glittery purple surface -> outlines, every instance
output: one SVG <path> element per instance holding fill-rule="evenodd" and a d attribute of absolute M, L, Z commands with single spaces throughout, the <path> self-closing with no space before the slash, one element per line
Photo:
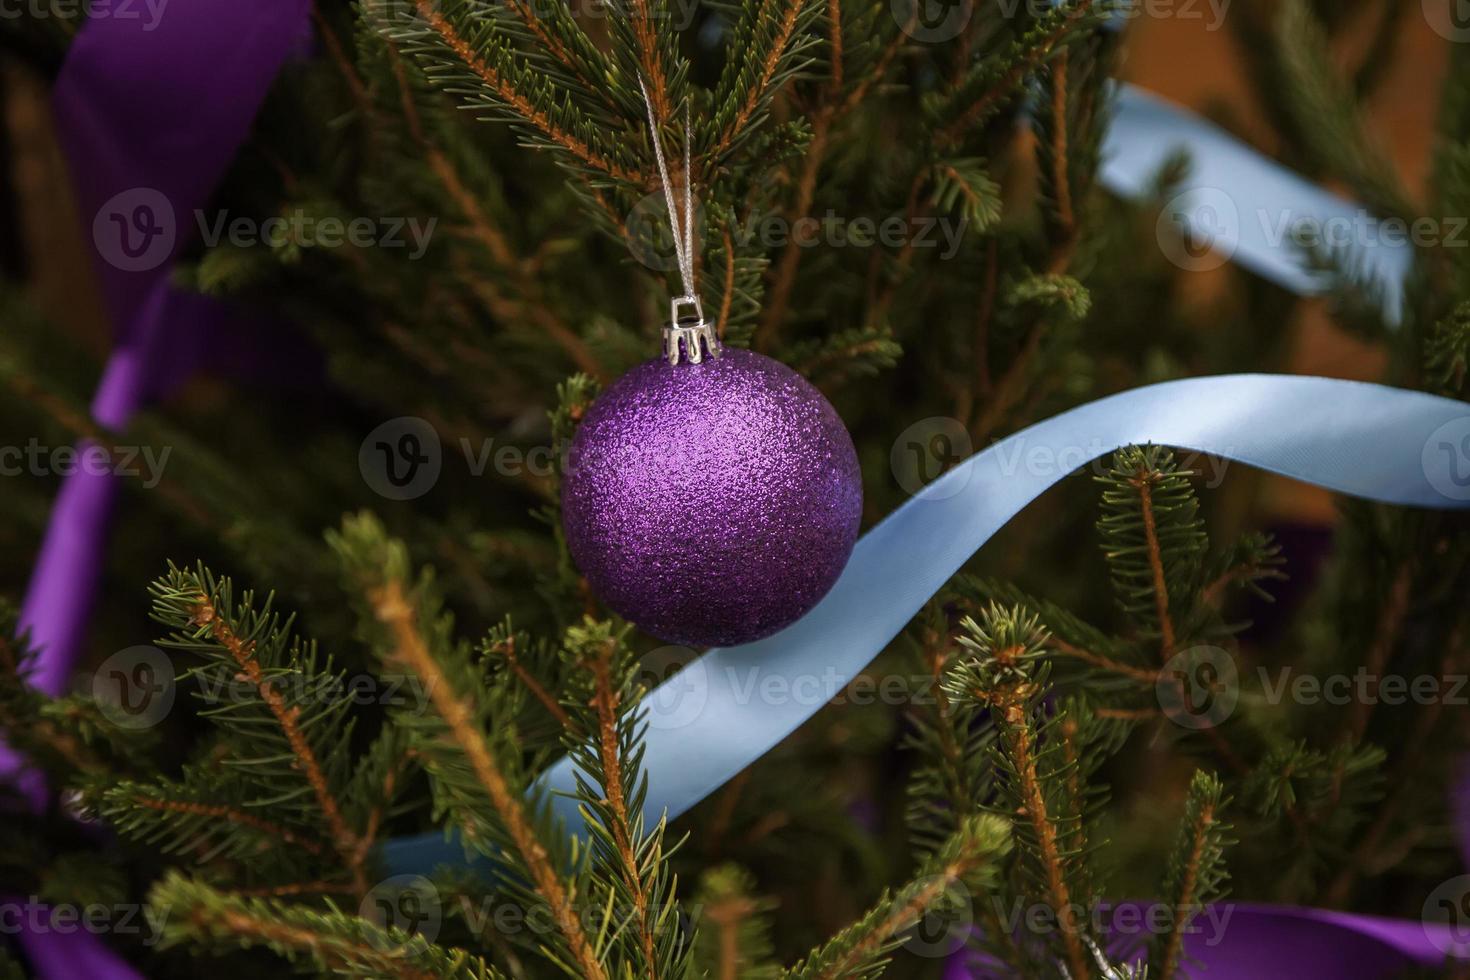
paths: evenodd
<path fill-rule="evenodd" d="M 656 637 L 689 646 L 735 645 L 764 637 L 795 621 L 819 601 L 836 581 L 854 546 L 860 522 L 862 493 L 856 453 L 843 423 L 822 395 L 791 369 L 765 356 L 729 349 L 717 360 L 671 366 L 659 359 L 639 365 L 609 388 L 592 406 L 573 441 L 563 493 L 563 522 L 571 555 L 598 596 L 614 610 Z"/>

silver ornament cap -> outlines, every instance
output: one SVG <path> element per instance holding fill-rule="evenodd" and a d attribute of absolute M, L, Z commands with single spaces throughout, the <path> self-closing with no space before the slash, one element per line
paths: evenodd
<path fill-rule="evenodd" d="M 706 357 L 719 358 L 722 348 L 713 326 L 707 322 L 704 316 L 700 299 L 696 296 L 677 297 L 671 301 L 670 321 L 663 329 L 663 354 L 670 365 L 677 365 L 683 359 L 695 364 L 701 363 Z M 692 306 L 693 314 L 681 314 L 680 309 Z"/>

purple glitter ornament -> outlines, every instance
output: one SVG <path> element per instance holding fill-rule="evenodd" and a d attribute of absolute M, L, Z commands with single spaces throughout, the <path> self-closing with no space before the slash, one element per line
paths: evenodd
<path fill-rule="evenodd" d="M 662 359 L 645 362 L 616 382 L 594 403 L 573 441 L 563 493 L 563 524 L 571 555 L 598 596 L 618 613 L 661 640 L 693 646 L 732 646 L 765 637 L 797 620 L 829 592 L 851 554 L 859 527 L 863 494 L 853 443 L 837 413 L 817 390 L 785 365 L 753 352 L 730 349 L 716 359 L 673 365 Z"/>

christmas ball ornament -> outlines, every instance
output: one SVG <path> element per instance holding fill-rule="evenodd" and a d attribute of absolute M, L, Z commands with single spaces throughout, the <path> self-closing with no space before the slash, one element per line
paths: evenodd
<path fill-rule="evenodd" d="M 749 351 L 723 351 L 695 289 L 693 205 L 687 108 L 681 209 L 677 206 L 647 89 L 643 93 L 684 294 L 674 299 L 664 332 L 664 357 L 644 363 L 613 384 L 592 406 L 573 439 L 562 489 L 562 524 L 571 556 L 595 592 L 607 605 L 646 631 L 669 642 L 698 646 L 737 645 L 764 637 L 793 622 L 815 605 L 835 583 L 855 544 L 862 504 L 859 470 L 851 439 L 833 408 L 814 387 L 781 363 Z"/>
<path fill-rule="evenodd" d="M 592 406 L 572 443 L 563 490 L 563 525 L 572 557 L 597 595 L 610 607 L 651 634 L 670 642 L 696 646 L 740 644 L 764 637 L 795 621 L 823 597 L 836 580 L 856 543 L 863 493 L 854 446 L 842 422 L 824 396 L 794 371 L 775 360 L 745 350 L 720 350 L 702 320 L 666 329 L 669 356 L 644 363 L 613 384 Z M 701 338 L 716 356 L 702 357 Z"/>

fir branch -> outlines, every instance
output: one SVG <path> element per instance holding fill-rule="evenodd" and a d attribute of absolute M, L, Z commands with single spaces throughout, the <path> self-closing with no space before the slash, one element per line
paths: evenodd
<path fill-rule="evenodd" d="M 1076 234 L 1076 219 L 1073 211 L 1071 183 L 1068 173 L 1068 56 L 1064 50 L 1056 58 L 1052 68 L 1051 132 L 1052 185 L 1056 199 L 1055 204 L 1062 235 L 1065 240 L 1070 240 Z"/>
<path fill-rule="evenodd" d="M 960 642 L 969 653 L 948 670 L 942 687 L 955 698 L 989 706 L 999 734 L 993 756 L 1004 777 L 994 808 L 1017 814 L 1020 852 L 1041 891 L 1041 899 L 1057 914 L 1062 958 L 1074 978 L 1090 977 L 1086 924 L 1077 914 L 1078 902 L 1089 897 L 1085 881 L 1087 794 L 1083 787 L 1085 775 L 1120 745 L 1124 728 L 1105 728 L 1089 734 L 1085 771 L 1080 728 L 1073 728 L 1074 709 L 1059 704 L 1047 721 L 1041 703 L 1047 688 L 1047 634 L 1034 614 L 993 604 L 987 607 L 980 621 L 965 619 Z M 1111 744 L 1098 737 L 1106 732 Z"/>
<path fill-rule="evenodd" d="M 481 22 L 472 34 L 462 33 L 455 21 L 474 22 L 473 5 L 464 0 L 438 3 L 433 0 L 414 0 L 414 6 L 425 28 L 385 28 L 390 36 L 407 44 L 414 53 L 426 56 L 434 49 L 452 55 L 476 83 L 485 105 L 500 107 L 530 128 L 547 146 L 564 151 L 579 164 L 615 180 L 641 185 L 643 176 L 609 156 L 606 151 L 594 145 L 596 128 L 569 102 L 555 81 L 520 63 L 516 54 L 505 41 L 496 39 L 492 26 Z M 456 85 L 454 76 L 435 73 L 431 77 Z"/>
<path fill-rule="evenodd" d="M 256 656 L 254 640 L 241 637 L 224 617 L 209 594 L 201 591 L 197 596 L 190 622 L 199 628 L 200 635 L 212 638 L 229 653 L 246 679 L 257 689 L 262 700 L 276 719 L 317 799 L 339 849 L 352 849 L 359 843 L 357 834 L 346 825 L 338 802 L 332 792 L 322 766 L 300 725 L 301 712 L 299 707 L 289 705 L 266 677 Z"/>
<path fill-rule="evenodd" d="M 341 976 L 403 980 L 504 980 L 500 974 L 481 959 L 461 950 L 443 948 L 396 928 L 378 928 L 365 919 L 329 907 L 323 911 L 270 898 L 240 897 L 216 890 L 172 872 L 151 890 L 150 906 L 168 912 L 165 920 L 165 946 L 187 941 L 223 952 L 257 946 L 265 947 L 294 962 L 308 961 L 322 971 Z"/>
<path fill-rule="evenodd" d="M 971 899 L 974 892 L 988 892 L 996 886 L 997 866 L 1010 850 L 1009 824 L 993 814 L 967 816 L 951 839 L 924 864 L 915 878 L 895 893 L 885 892 L 871 909 L 854 924 L 817 949 L 785 975 L 792 980 L 866 980 L 882 974 L 889 952 L 927 915 L 939 912 L 945 904 L 956 900 L 955 891 L 962 892 L 961 900 Z"/>
<path fill-rule="evenodd" d="M 1181 468 L 1169 450 L 1152 445 L 1144 448 L 1130 447 L 1116 453 L 1107 473 L 1096 480 L 1104 485 L 1102 516 L 1097 524 L 1121 606 L 1160 640 L 1161 659 L 1166 660 L 1177 650 L 1181 637 L 1178 612 L 1193 613 L 1200 586 L 1199 575 L 1207 542 L 1188 471 Z"/>
<path fill-rule="evenodd" d="M 482 649 L 485 656 L 502 660 L 517 679 L 559 724 L 565 733 L 576 734 L 573 722 L 565 709 L 538 679 L 525 666 L 518 653 L 518 635 L 509 629 L 508 623 L 506 629 L 493 633 Z"/>
<path fill-rule="evenodd" d="M 796 68 L 796 57 L 802 46 L 791 43 L 799 28 L 818 8 L 809 0 L 762 0 L 747 6 L 749 21 L 736 27 L 731 44 L 749 43 L 741 57 L 727 59 L 725 72 L 714 94 L 716 135 L 709 156 L 709 164 L 713 165 L 726 155 L 747 132 L 749 125 L 768 103 L 776 83 Z M 779 14 L 771 14 L 771 6 L 779 7 Z"/>
<path fill-rule="evenodd" d="M 1203 907 L 1225 897 L 1225 885 L 1229 876 L 1222 857 L 1226 848 L 1231 842 L 1228 837 L 1229 826 L 1220 821 L 1219 812 L 1226 805 L 1221 782 L 1212 774 L 1197 770 L 1192 780 L 1184 817 L 1170 858 L 1168 878 L 1163 891 L 1173 910 L 1169 932 L 1153 938 L 1148 963 L 1161 980 L 1172 980 L 1182 958 L 1184 938 L 1191 920 Z"/>
<path fill-rule="evenodd" d="M 771 960 L 773 949 L 767 917 L 777 903 L 752 896 L 755 881 L 749 873 L 734 865 L 724 865 L 709 870 L 703 876 L 694 904 L 702 910 L 702 921 L 714 927 L 701 929 L 696 938 L 696 947 L 700 961 L 711 980 L 773 980 L 782 972 Z"/>
<path fill-rule="evenodd" d="M 592 733 L 590 742 L 569 737 L 566 745 L 577 768 L 577 785 L 591 837 L 591 869 L 595 878 L 608 880 L 612 907 L 627 909 L 630 927 L 615 937 L 627 954 L 624 960 L 632 971 L 655 980 L 686 976 L 692 961 L 693 947 L 684 942 L 675 924 L 672 877 L 664 844 L 665 822 L 661 816 L 645 833 L 646 774 L 642 770 L 637 702 L 641 691 L 636 682 L 637 657 L 625 642 L 629 628 L 589 619 L 567 630 L 563 656 L 572 669 L 565 702 L 578 730 Z"/>
<path fill-rule="evenodd" d="M 202 850 L 201 861 L 207 861 L 216 856 L 241 857 L 260 850 L 263 843 L 278 842 L 296 847 L 316 857 L 324 853 L 322 845 L 290 828 L 253 814 L 240 807 L 201 799 L 204 795 L 190 786 L 170 783 L 146 784 L 128 781 L 104 790 L 95 808 L 97 814 L 122 833 L 148 843 L 160 845 L 164 851 L 194 849 Z M 254 833 L 248 836 L 230 836 L 231 828 L 244 828 Z M 218 843 L 211 844 L 211 838 L 219 838 Z"/>
<path fill-rule="evenodd" d="M 330 683 L 341 678 L 330 671 L 330 662 L 319 670 L 314 648 L 291 639 L 289 618 L 284 624 L 272 612 L 270 599 L 257 611 L 249 591 L 237 607 L 230 579 L 218 579 L 201 565 L 193 573 L 171 566 L 169 573 L 151 586 L 154 619 L 176 631 L 161 644 L 205 656 L 206 664 L 195 672 L 222 690 L 232 691 L 231 684 L 237 680 L 248 686 L 254 697 L 237 700 L 232 696 L 211 710 L 210 717 L 223 728 L 251 741 L 251 753 L 234 761 L 233 769 L 252 782 L 273 802 L 302 797 L 302 789 L 282 795 L 280 778 L 304 782 L 304 792 L 316 804 L 313 812 L 296 803 L 297 812 L 322 820 L 333 847 L 341 857 L 360 894 L 368 890 L 360 834 L 347 822 L 339 795 L 346 758 L 346 735 L 351 731 L 350 700 Z M 280 753 L 269 753 L 261 725 L 269 718 Z M 283 683 L 294 676 L 300 683 L 288 688 Z"/>
<path fill-rule="evenodd" d="M 1463 302 L 1437 323 L 1426 342 L 1425 351 L 1426 374 L 1442 393 L 1455 397 L 1461 397 L 1466 389 L 1467 373 L 1470 369 L 1470 302 Z"/>
<path fill-rule="evenodd" d="M 1368 138 L 1353 89 L 1339 77 L 1326 33 L 1306 0 L 1282 0 L 1278 7 L 1272 38 L 1287 83 L 1283 88 L 1284 103 L 1306 141 L 1317 163 L 1344 178 L 1356 196 L 1383 214 L 1411 219 L 1420 212 L 1409 200 L 1389 158 Z"/>
<path fill-rule="evenodd" d="M 562 866 L 577 871 L 560 843 L 554 853 L 548 846 L 560 828 L 552 823 L 538 794 L 528 794 L 511 719 L 516 710 L 503 689 L 486 685 L 470 664 L 467 650 L 451 638 L 452 625 L 427 574 L 411 586 L 407 551 L 400 542 L 389 539 L 378 520 L 364 513 L 344 521 L 342 530 L 329 536 L 353 588 L 364 599 L 360 629 L 377 656 L 411 673 L 428 693 L 431 716 L 401 718 L 417 735 L 413 743 L 423 756 L 441 807 L 452 812 L 466 840 L 489 856 L 513 861 L 511 867 L 528 882 L 527 899 L 545 902 L 564 946 L 566 971 L 596 980 L 607 980 L 597 948 L 584 930 L 574 903 L 575 882 L 563 878 Z M 487 705 L 495 709 L 497 729 L 493 742 L 484 727 L 490 714 Z"/>
<path fill-rule="evenodd" d="M 485 795 L 505 823 L 509 835 L 530 870 L 537 890 L 545 897 L 580 969 L 591 979 L 606 976 L 582 930 L 561 879 L 549 861 L 518 794 L 512 790 L 473 719 L 476 713 L 462 693 L 456 691 L 428 650 L 401 580 L 389 577 L 370 595 L 379 621 L 390 629 L 396 645 L 389 659 L 410 670 L 428 686 L 432 702 L 477 777 Z"/>
<path fill-rule="evenodd" d="M 1096 8 L 1107 8 L 1107 0 L 1075 0 L 1039 18 L 1036 27 L 1004 52 L 983 60 L 970 70 L 951 92 L 931 101 L 929 114 L 939 126 L 933 137 L 935 145 L 942 148 L 957 144 L 976 127 L 987 121 L 1020 89 L 1027 78 L 1050 59 L 1070 38 L 1086 24 Z"/>

